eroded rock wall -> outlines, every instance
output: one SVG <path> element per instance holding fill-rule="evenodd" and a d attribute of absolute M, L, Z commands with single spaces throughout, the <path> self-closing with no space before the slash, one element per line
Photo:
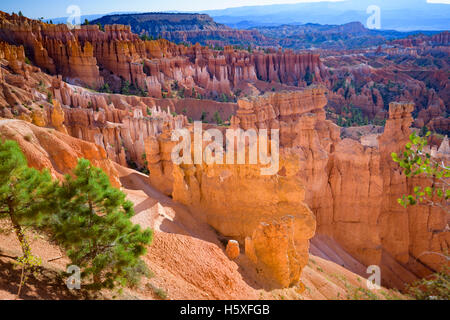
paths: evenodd
<path fill-rule="evenodd" d="M 65 25 L 52 25 L 18 16 L 0 12 L 0 39 L 10 43 L 24 46 L 27 55 L 36 65 L 54 75 L 59 74 L 68 82 L 99 89 L 105 81 L 120 90 L 125 81 L 157 98 L 170 94 L 174 83 L 188 97 L 195 97 L 199 94 L 204 96 L 225 94 L 229 96 L 234 95 L 240 81 L 260 81 L 303 86 L 306 74 L 311 73 L 317 83 L 325 79 L 326 71 L 320 60 L 319 55 L 313 54 L 300 54 L 289 51 L 273 51 L 267 54 L 259 51 L 252 53 L 227 47 L 222 51 L 213 50 L 208 47 L 177 45 L 166 40 L 142 41 L 136 34 L 132 33 L 130 26 L 116 25 L 106 25 L 102 32 L 97 25 L 89 25 L 71 30 Z"/>
<path fill-rule="evenodd" d="M 332 237 L 348 252 L 366 266 L 381 265 L 385 284 L 400 287 L 439 268 L 445 261 L 438 255 L 427 254 L 427 252 L 445 252 L 449 242 L 448 218 L 442 210 L 425 206 L 403 208 L 397 201 L 402 195 L 412 193 L 415 185 L 425 185 L 426 180 L 421 178 L 407 179 L 398 166 L 391 158 L 391 153 L 403 150 L 411 132 L 413 104 L 407 103 L 391 103 L 388 119 L 383 133 L 364 136 L 359 139 L 340 138 L 341 128 L 326 119 L 323 108 L 327 102 L 322 88 L 310 88 L 301 91 L 268 94 L 259 98 L 245 99 L 238 102 L 239 109 L 231 121 L 232 128 L 252 129 L 280 129 L 280 164 L 278 173 L 273 176 L 261 176 L 259 165 L 187 165 L 175 166 L 170 163 L 170 151 L 174 144 L 168 137 L 153 142 L 153 159 L 165 159 L 160 163 L 166 163 L 168 177 L 164 192 L 170 192 L 177 201 L 203 211 L 209 224 L 225 235 L 239 239 L 251 236 L 261 222 L 272 223 L 271 219 L 279 219 L 287 215 L 294 215 L 296 237 L 310 238 L 317 222 L 317 233 Z M 433 153 L 448 161 L 447 146 L 442 146 L 439 154 L 436 149 Z M 309 207 L 314 213 L 315 217 L 309 214 Z M 164 179 L 164 169 L 160 175 Z"/>
<path fill-rule="evenodd" d="M 121 185 L 118 174 L 112 162 L 108 157 L 104 149 L 95 144 L 76 139 L 58 131 L 39 127 L 25 121 L 19 120 L 0 120 L 0 135 L 1 139 L 13 140 L 17 142 L 27 159 L 30 166 L 40 170 L 48 169 L 54 178 L 62 179 L 65 174 L 70 174 L 77 164 L 79 159 L 82 158 L 89 160 L 93 165 L 102 169 L 110 178 L 111 183 L 116 187 L 120 187 Z"/>

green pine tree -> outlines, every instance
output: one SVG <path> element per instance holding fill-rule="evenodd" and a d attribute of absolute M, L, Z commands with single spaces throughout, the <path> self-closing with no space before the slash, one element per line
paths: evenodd
<path fill-rule="evenodd" d="M 314 75 L 311 71 L 309 67 L 307 67 L 304 79 L 306 83 L 308 86 L 312 84 L 314 80 Z"/>
<path fill-rule="evenodd" d="M 123 81 L 122 83 L 121 94 L 126 95 L 130 95 L 130 82 L 128 81 Z"/>
<path fill-rule="evenodd" d="M 22 256 L 18 258 L 19 265 L 22 265 L 22 273 L 18 296 L 20 296 L 20 291 L 26 280 L 26 275 L 32 268 L 41 264 L 40 259 L 32 255 L 31 248 L 24 231 L 24 227 L 33 226 L 38 226 L 48 214 L 54 211 L 53 200 L 57 185 L 52 179 L 48 171 L 40 172 L 34 169 L 28 167 L 27 161 L 18 144 L 13 141 L 0 142 L 0 219 L 8 219 L 21 246 L 22 252 Z"/>
<path fill-rule="evenodd" d="M 421 137 L 425 137 L 429 131 L 427 127 L 425 126 L 423 126 L 420 131 L 419 136 Z"/>
<path fill-rule="evenodd" d="M 137 284 L 141 278 L 149 272 L 140 257 L 146 253 L 146 246 L 152 242 L 153 234 L 150 228 L 144 231 L 137 225 L 133 225 L 130 219 L 134 214 L 133 204 L 125 199 L 126 195 L 119 190 L 112 187 L 108 177 L 101 169 L 92 166 L 88 160 L 81 159 L 73 172 L 73 176 L 67 175 L 58 192 L 59 212 L 52 222 L 52 227 L 57 241 L 67 250 L 67 254 L 73 264 L 81 268 L 83 279 L 92 282 L 85 288 L 97 290 Z"/>
<path fill-rule="evenodd" d="M 213 116 L 215 122 L 219 125 L 222 125 L 223 123 L 223 121 L 218 111 L 217 110 L 214 114 L 214 118 Z"/>
<path fill-rule="evenodd" d="M 201 120 L 202 122 L 206 122 L 207 118 L 207 112 L 203 111 L 202 110 Z"/>

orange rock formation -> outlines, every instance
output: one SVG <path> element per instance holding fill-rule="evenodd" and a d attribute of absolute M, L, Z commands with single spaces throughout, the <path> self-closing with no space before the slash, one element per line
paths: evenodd
<path fill-rule="evenodd" d="M 424 253 L 444 251 L 450 235 L 447 229 L 448 220 L 445 213 L 436 208 L 420 207 L 402 208 L 397 202 L 398 197 L 411 192 L 415 185 L 425 183 L 420 180 L 408 180 L 391 159 L 391 152 L 401 152 L 408 140 L 412 118 L 413 105 L 406 103 L 392 103 L 388 120 L 383 134 L 364 136 L 358 140 L 340 138 L 340 128 L 326 119 L 323 108 L 326 104 L 324 90 L 320 88 L 311 88 L 302 91 L 275 93 L 256 98 L 239 100 L 239 109 L 231 122 L 234 127 L 264 129 L 280 128 L 281 151 L 280 170 L 275 177 L 260 176 L 259 167 L 246 165 L 187 165 L 177 166 L 169 165 L 170 151 L 174 144 L 168 136 L 148 142 L 152 147 L 151 158 L 168 170 L 160 170 L 160 176 L 155 186 L 165 180 L 164 191 L 172 194 L 175 200 L 205 212 L 208 223 L 225 235 L 239 239 L 251 236 L 262 222 L 270 222 L 288 215 L 294 215 L 295 244 L 302 243 L 296 253 L 301 254 L 307 247 L 308 240 L 313 236 L 317 219 L 318 233 L 334 238 L 343 248 L 366 266 L 377 265 L 381 266 L 386 284 L 399 287 L 438 268 L 443 262 L 439 256 Z M 305 202 L 315 214 L 316 219 L 310 214 Z"/>
<path fill-rule="evenodd" d="M 172 130 L 179 128 L 193 129 L 184 115 L 173 115 L 171 111 L 187 107 L 193 100 L 160 99 L 97 93 L 63 82 L 61 78 L 48 76 L 26 62 L 25 53 L 39 66 L 51 73 L 61 73 L 64 78 L 75 76 L 84 84 L 98 86 L 103 82 L 97 64 L 111 68 L 114 73 L 134 82 L 144 81 L 162 88 L 175 78 L 183 85 L 221 92 L 228 92 L 241 81 L 258 79 L 293 84 L 300 80 L 308 68 L 320 79 L 323 70 L 318 56 L 279 52 L 270 54 L 237 52 L 228 48 L 222 53 L 197 46 L 187 48 L 164 41 L 142 42 L 125 26 L 109 26 L 101 33 L 95 25 L 71 32 L 64 26 L 51 26 L 24 18 L 1 13 L 0 18 L 0 38 L 24 45 L 16 46 L 0 42 L 0 117 L 0 129 L 2 136 L 19 142 L 31 165 L 41 169 L 47 167 L 58 177 L 72 169 L 78 157 L 85 157 L 108 172 L 115 185 L 119 185 L 111 160 L 124 165 L 147 166 L 150 172 L 149 181 L 157 188 L 177 201 L 203 214 L 206 222 L 224 235 L 233 238 L 246 245 L 248 256 L 282 286 L 295 285 L 307 261 L 310 240 L 316 233 L 332 238 L 363 265 L 381 265 L 385 283 L 397 287 L 436 270 L 443 262 L 439 256 L 425 253 L 446 251 L 449 242 L 448 217 L 439 209 L 419 206 L 405 209 L 398 205 L 397 198 L 412 191 L 414 185 L 426 183 L 422 179 L 408 180 L 390 157 L 391 153 L 402 150 L 410 134 L 412 103 L 391 103 L 384 133 L 341 139 L 341 128 L 326 119 L 324 108 L 327 103 L 324 89 L 316 86 L 301 90 L 267 93 L 263 96 L 240 99 L 237 104 L 214 104 L 211 109 L 231 116 L 231 128 L 280 130 L 280 164 L 278 174 L 271 176 L 261 176 L 261 165 L 174 165 L 171 160 L 171 152 L 175 143 L 171 141 Z M 439 150 L 432 150 L 434 156 L 448 160 L 448 139 Z M 283 249 L 280 256 L 273 248 Z M 56 50 L 63 43 L 64 51 Z"/>
<path fill-rule="evenodd" d="M 26 156 L 29 165 L 39 170 L 49 169 L 53 177 L 61 179 L 66 174 L 71 173 L 76 166 L 79 158 L 83 158 L 89 160 L 93 165 L 102 169 L 105 173 L 109 175 L 111 183 L 118 188 L 121 184 L 118 178 L 118 174 L 111 160 L 109 160 L 104 149 L 97 145 L 73 138 L 63 133 L 53 130 L 38 127 L 25 121 L 15 120 L 0 120 L 0 135 L 1 139 L 13 140 L 17 142 Z"/>
<path fill-rule="evenodd" d="M 79 29 L 69 30 L 66 25 L 50 25 L 42 22 L 0 12 L 0 39 L 14 44 L 23 45 L 27 53 L 36 65 L 52 74 L 60 74 L 67 82 L 86 85 L 98 90 L 103 84 L 105 80 L 98 68 L 106 69 L 110 82 L 121 84 L 121 79 L 146 91 L 154 97 L 161 97 L 161 89 L 171 91 L 171 84 L 176 80 L 190 96 L 193 88 L 202 94 L 225 94 L 230 95 L 240 82 L 261 80 L 292 85 L 302 84 L 305 76 L 308 71 L 315 76 L 315 80 L 319 82 L 324 78 L 325 70 L 317 54 L 297 54 L 290 51 L 266 54 L 258 52 L 252 54 L 245 51 L 238 51 L 228 47 L 222 52 L 197 45 L 189 47 L 174 44 L 165 40 L 151 41 L 141 41 L 137 35 L 132 33 L 130 27 L 119 25 L 106 25 L 103 33 L 97 25 L 83 26 Z M 116 77 L 111 79 L 109 71 Z"/>

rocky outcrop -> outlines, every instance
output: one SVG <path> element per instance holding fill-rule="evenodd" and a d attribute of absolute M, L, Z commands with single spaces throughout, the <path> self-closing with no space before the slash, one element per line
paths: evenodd
<path fill-rule="evenodd" d="M 54 178 L 62 179 L 65 174 L 70 174 L 77 164 L 79 158 L 83 158 L 89 160 L 93 165 L 102 169 L 110 178 L 111 183 L 116 187 L 121 187 L 117 172 L 112 162 L 108 158 L 104 149 L 95 144 L 76 139 L 58 131 L 38 127 L 25 121 L 15 120 L 0 120 L 0 136 L 4 139 L 13 140 L 18 143 L 27 159 L 30 166 L 39 170 L 48 169 Z"/>
<path fill-rule="evenodd" d="M 444 70 L 448 70 L 448 62 L 444 57 L 448 56 L 450 47 L 446 45 L 433 44 L 430 37 L 415 36 L 410 38 L 395 41 L 386 46 L 381 46 L 377 49 L 372 48 L 357 50 L 350 56 L 347 51 L 337 50 L 332 52 L 322 51 L 322 61 L 328 67 L 329 75 L 326 82 L 327 86 L 330 90 L 328 107 L 329 117 L 342 125 L 353 126 L 364 124 L 370 124 L 382 125 L 388 119 L 389 103 L 393 102 L 410 101 L 415 103 L 414 118 L 414 126 L 421 129 L 425 126 L 429 129 L 435 130 L 443 134 L 448 134 L 449 130 L 447 118 L 448 110 L 447 102 L 450 98 L 450 83 Z"/>
<path fill-rule="evenodd" d="M 192 128 L 185 116 L 174 116 L 170 110 L 190 109 L 189 100 L 159 99 L 96 93 L 64 83 L 61 79 L 48 76 L 24 62 L 23 49 L 5 44 L 2 51 L 2 76 L 0 96 L 3 106 L 0 110 L 2 117 L 23 119 L 42 127 L 65 128 L 71 136 L 93 143 L 106 152 L 108 158 L 121 164 L 149 168 L 151 183 L 177 200 L 204 213 L 207 222 L 222 233 L 244 243 L 246 238 L 252 235 L 262 222 L 270 223 L 290 215 L 294 217 L 295 230 L 303 230 L 295 235 L 296 241 L 305 241 L 314 235 L 317 222 L 317 233 L 330 236 L 363 264 L 380 264 L 386 274 L 385 281 L 397 286 L 429 273 L 441 264 L 439 256 L 422 254 L 427 251 L 440 251 L 447 241 L 446 218 L 436 209 L 418 207 L 405 210 L 395 202 L 401 194 L 410 193 L 413 186 L 423 182 L 407 180 L 390 160 L 390 152 L 402 150 L 409 134 L 411 104 L 393 104 L 384 134 L 380 137 L 380 130 L 371 128 L 359 133 L 346 128 L 341 134 L 341 128 L 326 119 L 324 107 L 327 103 L 324 88 L 316 87 L 288 92 L 268 93 L 258 98 L 243 98 L 235 105 L 215 104 L 209 116 L 227 105 L 235 115 L 231 120 L 231 128 L 254 129 L 280 129 L 280 161 L 278 175 L 261 177 L 261 165 L 228 165 L 174 166 L 170 156 L 175 143 L 171 141 L 171 133 L 176 128 Z M 298 254 L 307 249 L 299 245 Z M 48 102 L 48 95 L 52 98 L 53 104 Z"/>
<path fill-rule="evenodd" d="M 314 130 L 317 122 L 325 117 L 322 109 L 327 102 L 322 88 L 311 88 L 303 91 L 270 94 L 260 99 L 241 100 L 238 104 L 240 108 L 231 121 L 233 127 L 264 129 L 282 128 L 281 135 L 281 145 L 286 147 L 281 151 L 279 173 L 272 176 L 262 176 L 260 165 L 234 165 L 230 164 L 194 165 L 174 165 L 171 161 L 170 154 L 176 144 L 170 140 L 169 130 L 157 139 L 148 139 L 146 142 L 149 158 L 150 181 L 161 190 L 172 195 L 173 199 L 205 213 L 206 221 L 223 234 L 238 240 L 243 244 L 246 237 L 252 237 L 262 222 L 270 222 L 291 215 L 293 230 L 291 238 L 294 244 L 296 255 L 303 257 L 307 255 L 309 239 L 313 237 L 316 226 L 316 220 L 310 210 L 305 204 L 306 184 L 299 178 L 300 174 L 306 175 L 317 167 L 325 169 L 327 157 L 326 152 L 320 145 L 320 150 L 311 150 L 311 145 L 319 144 L 319 137 Z M 285 286 L 296 282 L 291 278 L 282 280 L 278 274 L 277 281 Z M 321 183 L 326 183 L 326 179 L 318 179 L 314 177 L 318 190 Z M 293 262 L 300 273 L 302 263 Z M 324 129 L 333 125 L 329 122 L 324 122 Z M 261 261 L 265 266 L 269 262 L 261 256 Z M 313 202 L 319 201 L 320 195 L 315 195 Z M 269 270 L 273 270 L 275 266 L 268 266 Z M 331 137 L 325 138 L 331 141 Z"/>
<path fill-rule="evenodd" d="M 268 82 L 278 82 L 288 85 L 303 85 L 306 75 L 313 74 L 315 82 L 320 82 L 324 79 L 326 72 L 317 54 L 300 54 L 289 51 L 273 51 L 267 54 L 259 51 L 252 53 L 227 47 L 222 51 L 213 50 L 208 47 L 176 45 L 165 40 L 143 41 L 127 27 L 122 25 L 106 25 L 102 32 L 97 25 L 83 26 L 79 29 L 70 30 L 64 25 L 52 25 L 18 16 L 0 13 L 0 39 L 11 43 L 23 45 L 27 54 L 36 65 L 52 74 L 61 74 L 65 81 L 98 89 L 106 82 L 117 91 L 121 90 L 126 81 L 136 89 L 158 98 L 169 95 L 175 90 L 183 96 L 194 97 L 198 95 L 216 97 L 222 94 L 234 96 L 240 82 L 245 81 L 255 82 L 259 79 Z"/>
<path fill-rule="evenodd" d="M 206 119 L 211 121 L 216 111 L 220 113 L 224 119 L 229 118 L 238 105 L 229 103 L 209 102 L 205 100 L 187 99 L 160 99 L 97 93 L 67 84 L 60 78 L 52 77 L 45 74 L 38 68 L 25 63 L 24 48 L 13 46 L 1 42 L 0 53 L 1 57 L 0 64 L 0 117 L 9 118 L 18 118 L 32 123 L 40 127 L 51 127 L 77 138 L 94 143 L 105 149 L 110 159 L 125 166 L 129 165 L 138 168 L 145 168 L 147 163 L 144 141 L 149 137 L 157 137 L 163 130 L 164 126 L 168 125 L 168 130 L 173 130 L 177 124 L 184 125 L 187 121 L 187 117 L 200 118 L 203 112 L 207 115 Z M 176 111 L 182 115 L 173 115 Z"/>
<path fill-rule="evenodd" d="M 234 240 L 230 240 L 228 243 L 226 250 L 226 253 L 228 257 L 232 260 L 234 260 L 239 257 L 240 253 L 240 249 L 239 244 L 238 242 Z"/>
<path fill-rule="evenodd" d="M 91 44 L 87 42 L 82 45 L 75 37 L 65 25 L 49 25 L 42 22 L 0 12 L 0 38 L 5 41 L 15 44 L 23 45 L 27 54 L 33 61 L 36 65 L 52 74 L 61 74 L 65 79 L 74 83 L 85 85 L 94 88 L 99 88 L 103 83 L 103 79 L 100 77 L 96 59 L 93 55 L 93 49 Z"/>
<path fill-rule="evenodd" d="M 252 236 L 245 239 L 245 248 L 247 257 L 264 273 L 267 278 L 272 279 L 283 288 L 293 287 L 299 283 L 302 270 L 308 262 L 309 257 L 308 252 L 309 245 L 308 238 L 305 238 L 303 242 L 299 241 L 295 234 L 305 230 L 296 229 L 295 219 L 291 216 L 287 216 L 280 219 L 280 221 L 269 224 L 263 223 L 255 230 Z"/>
<path fill-rule="evenodd" d="M 111 25 L 117 24 L 126 25 L 131 25 L 132 32 L 156 39 L 160 37 L 178 43 L 182 42 L 194 44 L 198 42 L 205 45 L 219 42 L 229 44 L 249 44 L 253 42 L 257 42 L 261 44 L 267 40 L 256 30 L 236 30 L 215 22 L 211 17 L 205 14 L 173 13 L 143 13 L 141 14 L 129 14 L 109 15 L 92 21 L 92 24 Z"/>
<path fill-rule="evenodd" d="M 51 114 L 51 123 L 54 128 L 58 131 L 65 134 L 69 134 L 65 126 L 64 125 L 65 115 L 60 103 L 58 100 L 54 100 L 53 103 L 53 108 Z"/>
<path fill-rule="evenodd" d="M 317 233 L 334 239 L 351 255 L 366 266 L 381 265 L 385 284 L 400 287 L 439 268 L 442 262 L 438 256 L 423 254 L 427 252 L 439 252 L 445 248 L 449 235 L 445 214 L 438 209 L 419 206 L 405 209 L 398 204 L 397 199 L 403 195 L 411 193 L 415 185 L 423 185 L 425 180 L 408 180 L 391 158 L 391 152 L 401 152 L 408 140 L 414 107 L 412 103 L 392 103 L 384 132 L 380 131 L 375 127 L 362 132 L 362 137 L 346 133 L 341 139 L 341 129 L 330 121 L 325 119 L 324 107 L 327 103 L 323 88 L 313 88 L 298 91 L 267 94 L 257 98 L 243 99 L 238 102 L 239 109 L 231 120 L 231 128 L 254 129 L 280 129 L 280 162 L 278 174 L 269 177 L 260 175 L 260 165 L 172 165 L 168 159 L 174 144 L 167 135 L 148 143 L 152 145 L 152 159 L 160 161 L 159 177 L 155 187 L 165 180 L 164 190 L 176 200 L 205 213 L 207 222 L 223 234 L 244 242 L 245 237 L 251 237 L 262 221 L 268 223 L 293 214 L 295 242 L 313 237 L 317 222 Z M 304 248 L 296 250 L 298 254 L 304 253 Z M 315 213 L 315 219 L 311 214 L 308 207 Z"/>
<path fill-rule="evenodd" d="M 298 256 L 304 257 L 308 255 L 309 241 L 314 235 L 316 227 L 316 219 L 304 201 L 305 190 L 303 185 L 293 178 L 294 168 L 289 167 L 286 171 L 285 176 L 261 176 L 259 166 L 241 165 L 178 166 L 172 165 L 173 185 L 173 199 L 205 213 L 205 218 L 208 223 L 221 233 L 225 235 L 246 243 L 245 238 L 253 235 L 257 261 L 268 268 L 268 272 L 283 287 L 296 284 L 301 271 L 302 263 L 296 260 Z M 279 244 L 275 234 L 266 239 L 259 232 L 265 234 L 265 230 L 256 231 L 262 222 L 281 219 L 287 215 L 291 216 L 291 233 L 288 239 L 281 239 Z M 294 274 L 286 276 L 285 259 L 281 258 L 288 253 L 288 248 L 290 254 L 288 270 Z M 283 250 L 277 254 L 273 253 L 279 245 L 283 246 Z M 278 235 L 280 237 L 285 227 L 274 227 L 280 229 Z M 285 169 L 284 163 L 288 163 L 288 159 L 281 162 Z M 270 245 L 265 249 L 264 245 Z"/>
<path fill-rule="evenodd" d="M 447 46 L 450 44 L 450 32 L 448 31 L 444 31 L 444 32 L 434 35 L 431 38 L 431 42 L 434 44 L 442 45 Z"/>
<path fill-rule="evenodd" d="M 411 112 L 415 109 L 413 104 L 391 103 L 390 114 L 383 134 L 378 137 L 378 146 L 364 146 L 353 140 L 345 139 L 338 143 L 332 156 L 332 167 L 329 178 L 333 198 L 333 217 L 327 221 L 319 218 L 319 232 L 332 236 L 349 252 L 366 265 L 380 265 L 385 275 L 384 279 L 387 284 L 400 287 L 417 277 L 422 277 L 432 270 L 437 270 L 443 262 L 435 257 L 423 254 L 428 251 L 441 251 L 450 235 L 446 227 L 448 222 L 443 211 L 422 206 L 405 209 L 398 204 L 397 199 L 406 194 L 410 194 L 415 185 L 425 185 L 424 180 L 409 180 L 392 160 L 391 152 L 401 152 L 408 141 L 412 119 Z M 434 221 L 433 227 L 424 221 Z M 419 260 L 423 265 L 417 264 Z"/>
<path fill-rule="evenodd" d="M 448 46 L 450 42 L 449 41 L 450 35 L 449 31 L 445 31 L 440 33 L 428 36 L 421 34 L 417 35 L 413 35 L 409 37 L 404 39 L 400 39 L 391 41 L 391 44 L 402 45 L 400 46 L 411 47 L 424 46 L 439 45 Z"/>
<path fill-rule="evenodd" d="M 26 62 L 29 55 L 36 64 L 56 72 L 73 54 L 54 55 L 51 43 L 74 43 L 90 52 L 89 42 L 92 46 L 92 55 L 83 66 L 90 65 L 93 60 L 114 70 L 112 77 L 119 75 L 135 83 L 145 82 L 157 86 L 155 92 L 163 90 L 196 93 L 229 92 L 244 81 L 252 81 L 256 92 L 258 84 L 270 81 L 298 85 L 309 71 L 321 80 L 323 68 L 317 56 L 290 52 L 252 53 L 226 48 L 221 53 L 198 45 L 189 47 L 178 46 L 164 40 L 143 42 L 125 26 L 108 26 L 101 33 L 97 26 L 88 26 L 72 32 L 4 13 L 1 22 L 10 33 L 0 31 L 1 38 L 10 36 L 23 43 L 23 47 L 0 43 L 0 117 L 24 120 L 18 128 L 9 128 L 9 122 L 3 122 L 4 135 L 13 138 L 16 131 L 20 133 L 20 142 L 25 150 L 28 143 L 38 146 L 27 153 L 30 163 L 40 168 L 49 167 L 55 176 L 67 173 L 67 168 L 73 168 L 78 157 L 87 157 L 113 177 L 110 161 L 150 171 L 149 182 L 177 201 L 203 214 L 205 221 L 225 236 L 238 240 L 242 246 L 247 242 L 249 258 L 263 267 L 282 287 L 295 284 L 308 251 L 309 241 L 316 233 L 330 237 L 364 265 L 381 265 L 385 283 L 399 287 L 438 268 L 443 263 L 439 255 L 430 255 L 425 252 L 444 252 L 449 241 L 448 218 L 439 209 L 420 206 L 405 209 L 398 205 L 397 198 L 411 192 L 415 185 L 422 185 L 426 182 L 420 179 L 408 180 L 390 157 L 391 153 L 401 151 L 409 136 L 414 106 L 410 103 L 394 103 L 389 105 L 389 113 L 381 109 L 379 94 L 385 100 L 382 90 L 368 84 L 358 96 L 356 88 L 352 89 L 352 77 L 345 78 L 345 90 L 338 89 L 331 98 L 373 103 L 364 110 L 374 116 L 382 114 L 387 120 L 383 133 L 378 127 L 365 130 L 341 129 L 326 118 L 326 89 L 316 86 L 288 91 L 270 92 L 258 97 L 241 98 L 237 103 L 222 104 L 192 99 L 165 99 L 99 93 L 64 83 L 61 77 L 50 77 Z M 171 153 L 176 143 L 170 140 L 174 129 L 186 128 L 193 137 L 193 125 L 188 123 L 189 111 L 196 119 L 205 111 L 209 112 L 208 121 L 217 110 L 224 118 L 231 115 L 230 129 L 280 130 L 280 168 L 271 176 L 261 175 L 262 164 L 226 164 L 176 165 L 172 162 Z M 415 97 L 425 92 L 430 106 L 416 121 L 425 119 L 439 127 L 447 125 L 436 114 L 444 110 L 437 94 L 414 82 L 408 82 Z M 369 75 L 379 80 L 385 73 L 362 67 L 353 71 L 356 79 Z M 440 148 L 431 150 L 434 156 L 447 160 L 448 141 Z M 29 44 L 37 39 L 43 44 L 48 43 L 48 49 L 37 50 Z M 223 131 L 227 128 L 205 124 L 205 128 Z M 277 242 L 287 255 L 273 252 Z M 82 68 L 87 80 L 97 78 Z M 288 224 L 283 222 L 286 216 L 291 217 Z M 288 238 L 280 237 L 282 233 L 289 234 Z M 277 151 L 270 147 L 271 156 Z M 275 139 L 268 136 L 268 144 Z M 267 251 L 261 251 L 265 242 Z M 184 115 L 172 114 L 175 110 Z"/>

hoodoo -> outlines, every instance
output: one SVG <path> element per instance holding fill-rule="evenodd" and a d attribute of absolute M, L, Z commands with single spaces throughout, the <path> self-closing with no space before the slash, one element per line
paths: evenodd
<path fill-rule="evenodd" d="M 370 30 L 357 21 L 343 25 L 296 24 L 253 27 L 242 31 L 217 23 L 207 14 L 163 13 L 112 14 L 73 28 L 0 11 L 0 266 L 0 299 L 83 299 L 94 296 L 103 299 L 216 299 L 259 300 L 350 299 L 448 299 L 448 250 L 450 239 L 448 208 L 449 126 L 448 31 L 408 35 L 396 31 Z M 180 313 L 213 317 L 220 310 L 187 306 Z M 80 290 L 69 289 L 66 275 L 79 268 Z M 237 21 L 233 25 L 254 25 L 252 21 Z"/>

